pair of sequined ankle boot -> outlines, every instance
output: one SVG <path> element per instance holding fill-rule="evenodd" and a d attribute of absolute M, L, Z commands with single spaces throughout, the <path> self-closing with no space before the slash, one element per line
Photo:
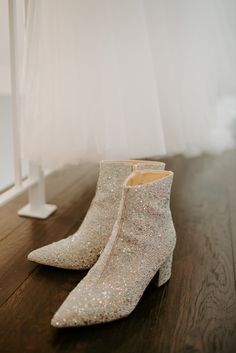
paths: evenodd
<path fill-rule="evenodd" d="M 69 295 L 54 316 L 52 320 L 52 326 L 59 327 L 82 326 L 112 321 L 129 315 L 137 305 L 144 291 L 158 271 L 159 275 L 156 285 L 160 286 L 170 279 L 173 253 L 176 241 L 176 236 L 169 205 L 170 194 L 173 176 L 172 172 L 163 170 L 165 165 L 159 162 L 130 160 L 128 161 L 102 161 L 95 196 L 84 220 L 78 231 L 67 238 L 43 247 L 32 252 L 28 255 L 28 259 L 43 264 L 68 269 L 87 269 L 91 268 L 85 277 Z"/>

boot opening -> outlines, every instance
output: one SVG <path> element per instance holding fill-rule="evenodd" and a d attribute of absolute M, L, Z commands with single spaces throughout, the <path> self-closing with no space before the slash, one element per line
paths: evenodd
<path fill-rule="evenodd" d="M 131 165 L 140 164 L 149 166 L 154 165 L 159 165 L 163 162 L 156 161 L 142 160 L 113 160 L 115 161 L 111 160 L 105 160 L 102 162 L 106 163 L 110 163 L 114 164 L 118 163 L 118 164 L 122 163 Z"/>
<path fill-rule="evenodd" d="M 168 171 L 137 171 L 132 175 L 127 182 L 127 186 L 133 186 L 140 185 L 152 182 L 158 180 L 162 179 L 172 174 L 172 172 Z"/>

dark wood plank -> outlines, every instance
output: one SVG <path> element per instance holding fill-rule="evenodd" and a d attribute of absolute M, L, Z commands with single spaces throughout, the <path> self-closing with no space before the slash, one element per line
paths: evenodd
<path fill-rule="evenodd" d="M 235 275 L 233 265 L 231 234 L 229 225 L 230 217 L 228 206 L 227 184 L 224 178 L 226 166 L 222 157 L 206 157 L 187 159 L 179 158 L 178 168 L 176 170 L 176 178 L 172 195 L 172 208 L 178 239 L 172 277 L 162 303 L 159 315 L 160 325 L 158 325 L 156 333 L 162 343 L 162 352 L 228 352 L 235 345 L 236 331 L 236 309 L 235 286 Z M 168 165 L 172 170 L 172 161 Z M 155 343 L 159 348 L 159 340 Z M 166 326 L 161 325 L 164 320 Z"/>
<path fill-rule="evenodd" d="M 83 164 L 78 167 L 73 167 L 71 166 L 59 171 L 54 172 L 53 174 L 46 178 L 46 182 L 47 200 L 53 202 L 55 197 L 64 192 L 68 186 L 80 179 L 81 174 L 89 168 L 92 172 L 94 169 L 94 165 Z M 25 205 L 28 201 L 28 197 L 27 193 L 23 193 L 23 194 L 13 201 L 0 208 L 0 241 L 5 238 L 11 233 L 20 225 L 26 221 L 26 218 L 16 216 L 18 210 Z"/>
<path fill-rule="evenodd" d="M 229 202 L 228 205 L 228 210 L 230 218 L 229 223 L 230 223 L 230 227 L 232 243 L 232 249 L 234 261 L 234 270 L 236 274 L 236 176 L 236 153 L 233 151 L 224 155 L 224 159 L 225 173 L 224 178 L 226 178 L 226 182 L 227 194 Z"/>
<path fill-rule="evenodd" d="M 108 324 L 84 328 L 57 330 L 50 326 L 50 321 L 53 314 L 68 294 L 86 273 L 78 271 L 67 271 L 40 266 L 28 269 L 29 264 L 24 257 L 27 251 L 57 238 L 60 228 L 68 232 L 78 226 L 85 213 L 94 190 L 94 181 L 81 177 L 76 185 L 73 183 L 57 198 L 61 208 L 55 216 L 45 222 L 37 221 L 26 228 L 22 224 L 14 233 L 20 236 L 16 254 L 12 243 L 13 251 L 7 247 L 0 254 L 5 260 L 8 252 L 15 255 L 9 266 L 4 261 L 4 286 L 10 283 L 11 290 L 0 310 L 0 353 L 22 352 L 91 353 L 139 353 L 148 352 L 152 353 L 179 352 L 233 353 L 236 349 L 236 318 L 235 273 L 234 263 L 236 239 L 235 228 L 235 185 L 236 169 L 233 165 L 236 154 L 235 150 L 219 157 L 208 156 L 186 159 L 182 157 L 177 157 L 167 160 L 167 168 L 175 171 L 171 205 L 178 238 L 174 260 L 172 277 L 168 284 L 157 290 L 151 283 L 136 309 L 128 318 Z M 11 274 L 16 282 L 18 276 L 22 277 L 15 290 L 9 278 Z M 32 243 L 33 232 L 37 241 Z M 13 274 L 21 266 L 21 272 Z M 11 234 L 6 238 L 13 239 Z"/>
<path fill-rule="evenodd" d="M 32 250 L 41 246 L 69 235 L 79 226 L 88 208 L 94 193 L 97 172 L 97 168 L 88 166 L 81 169 L 79 173 L 80 177 L 72 182 L 69 187 L 59 193 L 57 197 L 54 197 L 50 200 L 59 206 L 58 211 L 46 221 L 26 219 L 17 227 L 17 232 L 14 228 L 0 243 L 1 245 L 0 258 L 0 304 L 4 302 L 29 275 L 35 269 L 36 264 L 26 261 L 27 254 Z M 13 220 L 18 216 L 14 213 L 12 216 Z"/>

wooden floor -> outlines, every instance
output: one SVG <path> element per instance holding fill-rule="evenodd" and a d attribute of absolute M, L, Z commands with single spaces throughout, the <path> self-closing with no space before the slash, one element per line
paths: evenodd
<path fill-rule="evenodd" d="M 0 209 L 0 353 L 73 353 L 185 353 L 208 352 L 217 353 L 236 352 L 236 302 L 235 281 L 236 235 L 236 151 L 231 151 L 220 157 L 206 156 L 188 159 L 176 157 L 167 161 L 167 168 L 175 172 L 171 204 L 178 240 L 174 258 L 172 278 L 170 282 L 157 290 L 151 283 L 136 309 L 128 318 L 108 324 L 84 328 L 58 330 L 50 326 L 51 317 L 69 293 L 87 272 L 61 270 L 37 265 L 27 261 L 26 256 L 31 250 L 69 235 L 80 225 L 94 193 L 97 174 L 97 166 L 91 165 L 69 168 L 51 175 L 47 181 L 48 201 L 58 205 L 58 211 L 46 221 L 33 220 L 18 217 L 15 212 L 27 202 L 26 194 Z"/>

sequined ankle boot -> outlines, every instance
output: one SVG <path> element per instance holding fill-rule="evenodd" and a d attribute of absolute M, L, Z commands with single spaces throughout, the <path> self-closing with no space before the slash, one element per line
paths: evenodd
<path fill-rule="evenodd" d="M 113 226 L 117 218 L 118 210 L 122 194 L 122 188 L 124 181 L 130 174 L 133 170 L 146 169 L 155 169 L 159 170 L 164 169 L 164 163 L 148 161 L 129 160 L 127 161 L 102 161 L 100 164 L 100 171 L 98 180 L 96 193 L 91 205 L 83 222 L 78 231 L 74 234 L 66 238 L 33 251 L 28 255 L 28 259 L 38 263 L 66 269 L 86 269 L 90 268 L 94 265 L 105 246 L 112 232 Z"/>
<path fill-rule="evenodd" d="M 166 282 L 171 276 L 172 257 L 176 241 L 176 236 L 169 205 L 170 193 L 173 173 L 168 171 L 134 171 L 126 181 L 124 185 L 117 221 L 114 226 L 111 236 L 99 259 L 87 275 L 69 295 L 52 319 L 52 326 L 59 327 L 84 326 L 112 321 L 127 316 L 134 310 L 147 286 L 159 271 L 159 277 L 155 285 L 160 286 Z"/>

